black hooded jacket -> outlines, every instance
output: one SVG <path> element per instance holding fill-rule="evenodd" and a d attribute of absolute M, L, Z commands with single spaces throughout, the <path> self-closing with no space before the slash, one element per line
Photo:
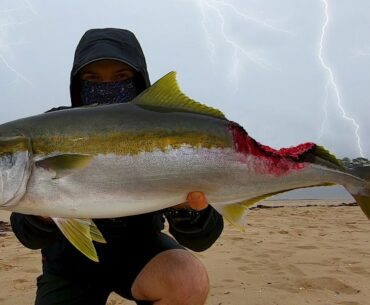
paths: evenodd
<path fill-rule="evenodd" d="M 212 245 L 222 232 L 223 228 L 223 218 L 210 206 L 199 213 L 191 213 L 187 211 L 174 211 L 170 209 L 141 215 L 111 219 L 98 219 L 94 220 L 108 242 L 113 248 L 123 242 L 127 243 L 131 240 L 143 239 L 164 229 L 164 216 L 165 214 L 170 225 L 170 232 L 180 244 L 195 251 L 203 251 Z M 108 28 L 106 29 L 93 29 L 86 32 L 81 39 L 76 49 L 71 76 L 70 88 L 72 107 L 77 107 L 81 106 L 79 94 L 79 71 L 86 65 L 92 62 L 103 59 L 112 59 L 121 61 L 133 67 L 136 71 L 135 82 L 139 93 L 149 87 L 150 83 L 144 55 L 139 43 L 134 34 L 127 30 Z M 79 263 L 84 264 L 87 259 L 76 250 L 60 232 L 54 223 L 47 223 L 36 216 L 24 215 L 17 213 L 11 213 L 11 224 L 15 234 L 22 244 L 31 249 L 42 249 L 44 269 L 61 270 L 67 266 L 73 261 L 73 266 L 78 266 Z M 50 111 L 55 111 L 69 107 L 58 107 Z M 105 255 L 104 253 L 100 253 L 98 248 L 99 255 Z"/>

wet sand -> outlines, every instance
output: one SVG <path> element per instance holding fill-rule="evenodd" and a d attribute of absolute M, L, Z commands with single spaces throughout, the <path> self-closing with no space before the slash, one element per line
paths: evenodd
<path fill-rule="evenodd" d="M 242 233 L 227 225 L 222 236 L 210 250 L 195 254 L 207 267 L 211 283 L 211 289 L 207 305 L 275 305 L 320 304 L 363 305 L 370 304 L 370 223 L 357 206 L 346 205 L 338 206 L 344 201 L 300 200 L 265 201 L 262 205 L 275 206 L 275 208 L 259 208 L 248 211 L 247 231 Z M 28 250 L 18 242 L 6 223 L 0 223 L 0 305 L 22 304 L 32 305 L 34 301 L 36 277 L 40 274 L 41 267 L 39 251 Z M 112 294 L 108 301 L 108 305 L 132 305 L 133 303 Z M 0 221 L 8 221 L 9 214 L 0 212 Z"/>

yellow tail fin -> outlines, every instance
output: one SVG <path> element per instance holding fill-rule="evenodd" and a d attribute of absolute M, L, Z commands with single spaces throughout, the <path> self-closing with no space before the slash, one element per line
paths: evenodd
<path fill-rule="evenodd" d="M 349 170 L 350 173 L 368 182 L 366 186 L 359 189 L 353 190 L 351 190 L 351 188 L 346 186 L 346 188 L 351 194 L 359 205 L 369 220 L 370 220 L 370 166 L 364 166 L 355 168 Z"/>
<path fill-rule="evenodd" d="M 362 210 L 370 221 L 370 196 L 358 195 L 352 195 L 355 199 L 356 201 L 360 206 Z"/>

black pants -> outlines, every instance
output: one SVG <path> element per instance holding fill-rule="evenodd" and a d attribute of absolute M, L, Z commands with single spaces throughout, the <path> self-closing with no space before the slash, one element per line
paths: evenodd
<path fill-rule="evenodd" d="M 158 254 L 164 251 L 172 249 L 184 249 L 173 239 L 162 233 L 149 240 L 141 240 L 135 244 L 125 245 L 122 251 L 115 251 L 106 255 L 96 267 L 91 270 L 78 269 L 72 274 L 52 274 L 45 272 L 37 278 L 37 289 L 35 305 L 105 305 L 110 293 L 114 292 L 123 297 L 130 300 L 134 300 L 131 291 L 131 287 L 138 274 L 151 259 Z M 148 305 L 152 302 L 142 301 L 135 301 L 139 305 Z"/>

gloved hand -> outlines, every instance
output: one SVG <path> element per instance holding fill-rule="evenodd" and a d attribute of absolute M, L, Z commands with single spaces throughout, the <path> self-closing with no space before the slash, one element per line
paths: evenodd
<path fill-rule="evenodd" d="M 208 201 L 204 193 L 199 191 L 193 191 L 188 194 L 185 202 L 172 207 L 172 208 L 177 209 L 190 209 L 194 210 L 199 211 L 206 209 L 208 206 Z"/>

